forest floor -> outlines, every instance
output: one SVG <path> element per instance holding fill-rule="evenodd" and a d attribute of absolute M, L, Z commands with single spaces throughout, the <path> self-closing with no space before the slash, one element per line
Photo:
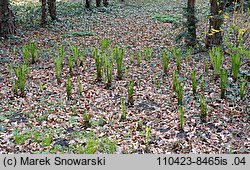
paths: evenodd
<path fill-rule="evenodd" d="M 180 129 L 178 102 L 172 86 L 172 76 L 176 66 L 174 59 L 170 59 L 168 72 L 165 76 L 162 70 L 160 50 L 168 47 L 177 46 L 174 40 L 184 27 L 169 23 L 164 23 L 152 18 L 157 15 L 175 15 L 177 20 L 182 18 L 182 9 L 185 5 L 185 1 L 162 1 L 129 3 L 123 4 L 111 4 L 109 8 L 101 7 L 86 11 L 81 3 L 58 3 L 58 15 L 59 21 L 50 23 L 45 29 L 37 25 L 40 21 L 40 8 L 35 3 L 22 10 L 22 6 L 13 6 L 17 16 L 18 26 L 17 34 L 9 40 L 0 40 L 0 153 L 157 153 L 250 153 L 249 92 L 242 101 L 239 96 L 239 80 L 234 84 L 231 74 L 230 56 L 225 55 L 223 66 L 230 73 L 227 81 L 226 99 L 220 99 L 220 80 L 214 79 L 212 67 L 206 68 L 205 62 L 210 64 L 209 56 L 206 51 L 201 52 L 193 51 L 189 60 L 184 49 L 181 62 L 180 80 L 184 85 L 184 96 L 183 100 L 184 114 L 184 129 Z M 96 73 L 95 62 L 91 52 L 92 47 L 99 47 L 100 40 L 105 37 L 109 39 L 113 48 L 116 44 L 126 49 L 123 67 L 124 71 L 122 80 L 116 80 L 117 68 L 114 66 L 112 88 L 107 90 L 105 82 L 96 82 Z M 67 100 L 66 86 L 67 76 L 69 72 L 68 63 L 65 58 L 62 74 L 62 83 L 58 85 L 55 74 L 54 60 L 59 45 L 64 45 L 66 49 L 66 56 L 71 55 L 69 44 L 77 45 L 81 50 L 85 50 L 85 61 L 84 66 L 74 66 L 72 78 L 73 83 L 72 94 L 72 99 Z M 12 85 L 15 79 L 15 74 L 9 70 L 10 63 L 14 66 L 23 61 L 22 52 L 22 46 L 31 40 L 36 42 L 39 50 L 39 56 L 34 64 L 30 64 L 30 70 L 27 80 L 24 98 L 14 95 L 12 89 Z M 208 19 L 204 16 L 208 14 L 209 4 L 204 1 L 197 1 L 197 9 L 200 10 L 197 34 L 204 39 L 204 33 L 207 28 Z M 126 119 L 121 119 L 121 98 L 127 103 L 127 83 L 133 79 L 135 83 L 134 106 L 127 106 Z M 200 107 L 199 96 L 203 93 L 207 102 L 207 119 L 205 123 L 200 120 Z M 137 52 L 142 51 L 145 46 L 153 49 L 152 57 L 147 61 L 143 56 L 140 64 L 137 63 Z M 196 97 L 192 92 L 191 72 L 194 68 L 197 72 L 198 88 Z M 249 58 L 244 58 L 242 63 L 248 63 L 243 65 L 240 70 L 240 75 L 244 74 L 249 76 Z M 90 116 L 90 124 L 87 128 L 84 115 L 85 109 Z M 83 89 L 83 97 L 78 94 L 78 77 Z M 204 76 L 204 92 L 200 87 L 200 78 Z"/>

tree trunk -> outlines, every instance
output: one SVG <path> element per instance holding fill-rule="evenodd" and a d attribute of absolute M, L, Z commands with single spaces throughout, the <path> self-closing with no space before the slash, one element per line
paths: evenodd
<path fill-rule="evenodd" d="M 52 21 L 53 20 L 57 20 L 56 11 L 56 0 L 41 0 L 42 2 L 42 14 L 41 25 L 44 26 L 47 24 L 47 14 L 46 3 L 48 6 L 48 11 L 50 15 Z"/>
<path fill-rule="evenodd" d="M 42 14 L 41 25 L 43 26 L 47 24 L 47 20 L 46 7 L 46 0 L 42 0 L 42 8 L 41 6 L 42 10 Z"/>
<path fill-rule="evenodd" d="M 48 0 L 47 4 L 48 2 L 48 9 L 52 20 L 56 20 L 57 19 L 56 14 L 56 0 Z"/>
<path fill-rule="evenodd" d="M 194 47 L 196 44 L 196 25 L 195 8 L 195 0 L 188 0 L 187 9 L 187 20 L 188 34 L 186 42 L 188 46 L 190 46 Z"/>
<path fill-rule="evenodd" d="M 86 0 L 86 8 L 90 8 L 91 2 L 91 0 Z"/>
<path fill-rule="evenodd" d="M 103 4 L 106 8 L 109 4 L 108 0 L 103 0 Z"/>
<path fill-rule="evenodd" d="M 9 6 L 9 0 L 1 0 L 0 3 L 0 36 L 4 37 L 8 37 L 6 36 L 11 35 L 15 33 L 14 16 L 14 15 L 10 9 Z"/>
<path fill-rule="evenodd" d="M 96 0 L 96 7 L 100 7 L 101 3 L 101 0 Z"/>
<path fill-rule="evenodd" d="M 209 31 L 206 37 L 206 47 L 208 48 L 212 46 L 219 46 L 222 44 L 223 38 L 222 31 L 223 17 L 224 5 L 223 0 L 210 0 L 211 6 L 211 15 L 209 20 L 210 22 Z"/>

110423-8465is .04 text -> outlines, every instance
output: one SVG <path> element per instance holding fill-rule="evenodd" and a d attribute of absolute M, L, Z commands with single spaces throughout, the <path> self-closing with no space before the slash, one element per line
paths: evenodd
<path fill-rule="evenodd" d="M 211 156 L 203 157 L 197 156 L 199 157 L 183 156 L 179 156 L 173 157 L 173 156 L 171 157 L 158 157 L 157 160 L 158 165 L 170 165 L 168 166 L 175 165 L 198 165 L 196 166 L 205 165 L 216 165 L 221 166 L 230 165 L 234 166 L 241 165 L 246 165 L 246 158 L 242 156 L 240 157 L 237 156 L 233 158 L 234 159 L 230 161 L 226 158 L 225 158 L 218 156 Z"/>

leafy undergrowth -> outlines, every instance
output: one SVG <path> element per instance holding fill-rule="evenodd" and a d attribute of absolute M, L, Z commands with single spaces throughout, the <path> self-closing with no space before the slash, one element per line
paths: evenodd
<path fill-rule="evenodd" d="M 220 80 L 215 78 L 207 52 L 191 54 L 190 59 L 185 49 L 181 50 L 181 56 L 178 81 L 183 87 L 183 94 L 182 107 L 178 107 L 177 94 L 173 88 L 173 74 L 177 67 L 174 56 L 170 56 L 168 68 L 165 74 L 162 68 L 162 48 L 173 46 L 174 35 L 171 24 L 162 22 L 152 19 L 152 16 L 160 15 L 162 16 L 178 14 L 181 4 L 160 1 L 153 4 L 134 5 L 124 4 L 116 5 L 112 4 L 107 8 L 94 8 L 90 11 L 83 8 L 80 3 L 70 3 L 60 2 L 58 7 L 59 21 L 51 24 L 46 28 L 41 28 L 37 25 L 38 19 L 24 28 L 20 27 L 16 36 L 11 39 L 0 44 L 0 153 L 141 153 L 249 153 L 249 92 L 241 99 L 239 93 L 240 80 L 234 82 L 230 73 L 228 78 L 225 98 L 221 100 L 220 87 Z M 123 75 L 121 80 L 117 76 L 117 68 L 115 64 L 112 74 L 113 78 L 110 88 L 107 88 L 105 81 L 96 81 L 96 69 L 95 60 L 92 53 L 93 48 L 100 48 L 100 42 L 106 37 L 110 42 L 109 51 L 116 45 L 126 48 L 123 63 Z M 20 62 L 24 62 L 22 46 L 33 40 L 37 45 L 38 55 L 34 64 L 29 64 L 29 70 L 26 78 L 25 97 L 21 97 L 13 94 L 14 72 L 10 70 L 10 65 L 17 66 Z M 68 57 L 72 55 L 71 46 L 78 46 L 83 53 L 85 63 L 81 66 L 78 64 L 74 66 L 71 73 L 68 66 L 70 61 Z M 61 78 L 61 85 L 56 78 L 54 59 L 59 55 L 58 50 L 62 44 L 65 48 Z M 128 84 L 134 79 L 133 104 L 128 103 Z M 224 56 L 223 68 L 231 69 L 230 56 Z M 197 88 L 194 93 L 192 85 L 192 74 L 196 69 Z M 249 64 L 245 64 L 240 69 L 240 75 L 245 74 L 249 76 Z M 152 56 L 144 57 L 146 47 L 152 49 Z M 70 80 L 73 84 L 70 93 L 66 92 Z M 180 117 L 179 110 L 184 111 L 181 117 L 182 122 L 180 128 Z M 207 114 L 205 118 L 201 118 L 201 110 Z M 242 63 L 250 62 L 248 58 L 243 58 Z M 138 60 L 138 51 L 142 53 L 141 60 Z M 82 95 L 78 92 L 80 83 Z M 22 21 L 26 21 L 30 18 L 22 18 Z"/>

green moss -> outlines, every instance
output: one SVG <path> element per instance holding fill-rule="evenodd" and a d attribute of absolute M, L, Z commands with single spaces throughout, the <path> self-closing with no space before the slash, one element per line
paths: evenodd
<path fill-rule="evenodd" d="M 175 16 L 171 15 L 154 15 L 152 18 L 159 21 L 166 23 L 178 23 L 179 22 L 179 18 Z"/>

